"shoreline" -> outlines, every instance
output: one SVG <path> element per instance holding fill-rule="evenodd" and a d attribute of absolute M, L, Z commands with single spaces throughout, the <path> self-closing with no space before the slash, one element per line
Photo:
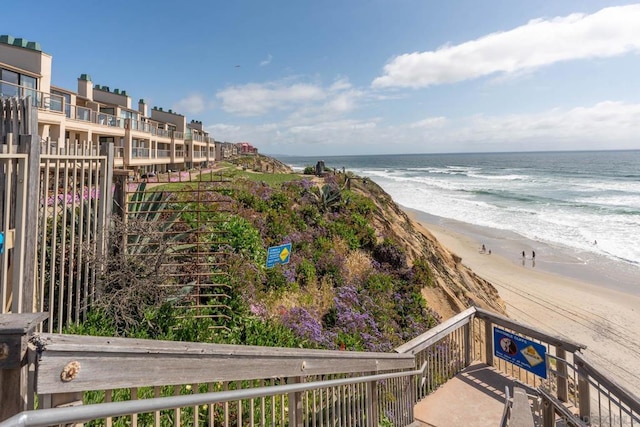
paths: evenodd
<path fill-rule="evenodd" d="M 444 248 L 461 257 L 463 264 L 495 287 L 506 306 L 509 317 L 538 328 L 551 334 L 563 336 L 587 346 L 584 355 L 636 395 L 640 394 L 640 337 L 640 293 L 631 286 L 624 271 L 619 278 L 616 271 L 600 270 L 556 248 L 512 234 L 449 220 L 402 206 L 402 208 L 416 224 L 431 233 Z M 531 254 L 532 250 L 536 251 L 535 266 Z M 487 251 L 482 254 L 481 247 L 484 243 Z M 522 249 L 526 254 L 526 259 L 522 259 Z"/>
<path fill-rule="evenodd" d="M 436 216 L 414 209 L 402 206 L 402 209 L 419 222 L 452 232 L 460 236 L 465 236 L 476 242 L 479 251 L 483 244 L 493 254 L 499 255 L 516 265 L 574 279 L 583 282 L 640 297 L 640 268 L 624 264 L 594 253 L 578 252 L 529 239 L 512 232 L 484 227 Z M 532 256 L 534 250 L 536 254 L 535 260 Z M 524 250 L 525 258 L 521 257 Z"/>

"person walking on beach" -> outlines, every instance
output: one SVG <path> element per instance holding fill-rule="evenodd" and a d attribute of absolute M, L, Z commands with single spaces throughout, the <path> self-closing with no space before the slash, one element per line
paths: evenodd
<path fill-rule="evenodd" d="M 522 257 L 523 259 L 526 258 L 525 251 L 522 251 Z"/>
<path fill-rule="evenodd" d="M 535 251 L 532 251 L 532 259 L 536 260 L 535 259 Z"/>
<path fill-rule="evenodd" d="M 486 250 L 486 248 L 484 244 L 482 244 L 482 248 L 481 251 L 483 254 Z"/>

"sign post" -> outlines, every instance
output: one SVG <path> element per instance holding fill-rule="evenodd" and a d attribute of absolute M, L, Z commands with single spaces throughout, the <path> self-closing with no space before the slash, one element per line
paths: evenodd
<path fill-rule="evenodd" d="M 494 354 L 495 356 L 526 370 L 544 379 L 547 377 L 546 360 L 546 347 L 538 343 L 498 328 L 494 328 Z"/>

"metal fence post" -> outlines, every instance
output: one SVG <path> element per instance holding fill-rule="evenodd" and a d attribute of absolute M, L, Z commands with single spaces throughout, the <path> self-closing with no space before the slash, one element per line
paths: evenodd
<path fill-rule="evenodd" d="M 368 421 L 367 425 L 373 427 L 377 427 L 379 423 L 378 404 L 377 385 L 377 381 L 371 381 L 367 383 L 367 392 L 368 400 L 367 398 L 368 408 L 368 418 L 367 416 Z"/>

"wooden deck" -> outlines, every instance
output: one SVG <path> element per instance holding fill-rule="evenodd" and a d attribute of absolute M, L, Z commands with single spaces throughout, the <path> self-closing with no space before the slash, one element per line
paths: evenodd
<path fill-rule="evenodd" d="M 419 426 L 438 427 L 494 427 L 499 426 L 504 407 L 505 395 L 505 386 L 509 387 L 510 394 L 513 395 L 513 379 L 482 363 L 474 363 L 417 404 L 414 409 L 415 419 Z"/>

